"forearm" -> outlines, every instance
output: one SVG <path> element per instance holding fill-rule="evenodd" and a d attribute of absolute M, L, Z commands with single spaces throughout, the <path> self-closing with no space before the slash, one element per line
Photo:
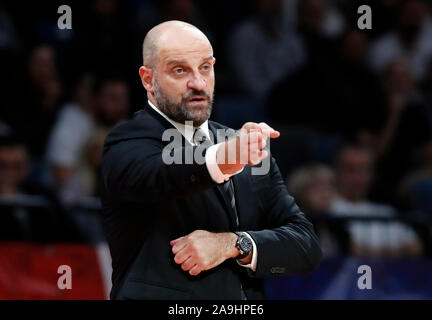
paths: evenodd
<path fill-rule="evenodd" d="M 225 260 L 237 257 L 239 253 L 238 249 L 236 247 L 237 236 L 235 233 L 231 232 L 225 232 L 223 233 L 217 233 L 216 235 L 219 239 L 222 249 L 223 247 L 222 254 Z"/>

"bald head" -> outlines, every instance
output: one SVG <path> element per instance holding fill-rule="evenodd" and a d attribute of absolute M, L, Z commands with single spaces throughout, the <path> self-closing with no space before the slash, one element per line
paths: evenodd
<path fill-rule="evenodd" d="M 154 67 L 157 62 L 157 58 L 161 50 L 181 49 L 183 46 L 185 50 L 190 49 L 197 45 L 207 45 L 212 50 L 211 45 L 204 33 L 196 27 L 188 23 L 180 21 L 173 20 L 171 21 L 167 21 L 153 27 L 146 35 L 143 42 L 143 65 L 149 67 Z"/>

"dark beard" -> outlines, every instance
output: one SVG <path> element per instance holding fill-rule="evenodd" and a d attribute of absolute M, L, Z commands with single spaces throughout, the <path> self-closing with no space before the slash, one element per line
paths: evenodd
<path fill-rule="evenodd" d="M 213 96 L 210 97 L 205 91 L 192 89 L 182 97 L 181 103 L 176 103 L 170 100 L 160 87 L 156 77 L 154 86 L 155 86 L 154 94 L 157 106 L 164 114 L 174 121 L 184 124 L 187 121 L 192 121 L 194 127 L 198 127 L 202 124 L 207 120 L 208 120 L 212 112 Z M 204 97 L 207 101 L 207 106 L 204 114 L 201 114 L 201 116 L 196 116 L 192 111 L 188 110 L 187 101 L 194 96 L 200 96 Z"/>

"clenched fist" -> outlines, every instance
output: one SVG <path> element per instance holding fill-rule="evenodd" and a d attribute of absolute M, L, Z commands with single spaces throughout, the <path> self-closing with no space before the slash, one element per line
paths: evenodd
<path fill-rule="evenodd" d="M 267 138 L 276 138 L 280 136 L 280 133 L 264 123 L 258 123 L 248 122 L 241 127 L 239 134 L 219 146 L 216 156 L 216 160 L 220 170 L 224 174 L 232 174 L 238 171 L 247 165 L 256 165 L 269 155 L 266 150 L 261 150 L 267 145 Z"/>
<path fill-rule="evenodd" d="M 183 270 L 194 276 L 199 274 L 202 271 L 212 269 L 230 258 L 234 258 L 239 255 L 239 251 L 235 246 L 237 238 L 237 235 L 229 232 L 225 233 L 214 233 L 202 230 L 197 230 L 187 235 L 171 241 L 172 251 L 175 255 L 174 260 L 177 264 L 180 264 Z"/>

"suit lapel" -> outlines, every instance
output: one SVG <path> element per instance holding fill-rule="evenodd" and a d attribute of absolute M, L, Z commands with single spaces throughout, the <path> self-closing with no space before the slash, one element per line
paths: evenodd
<path fill-rule="evenodd" d="M 154 110 L 151 106 L 147 104 L 144 108 L 134 114 L 138 114 L 141 112 L 146 112 L 148 113 L 158 121 L 159 121 L 162 126 L 163 126 L 165 130 L 168 129 L 177 129 L 176 127 L 161 115 Z M 182 134 L 180 134 L 182 143 L 181 146 L 191 146 L 191 143 L 188 141 L 186 139 Z"/>

